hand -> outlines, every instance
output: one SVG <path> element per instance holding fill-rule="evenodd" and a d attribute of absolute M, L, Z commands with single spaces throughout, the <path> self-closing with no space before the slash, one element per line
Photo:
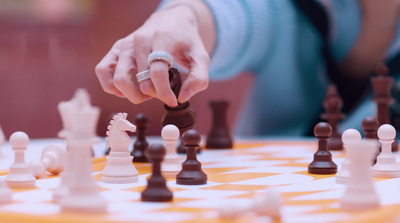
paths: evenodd
<path fill-rule="evenodd" d="M 96 67 L 95 72 L 105 92 L 126 98 L 136 105 L 153 97 L 159 99 L 169 106 L 174 107 L 178 105 L 178 101 L 183 103 L 195 94 L 207 88 L 208 84 L 208 76 L 209 56 L 206 50 L 200 32 L 197 15 L 188 7 L 184 5 L 176 5 L 165 10 L 154 13 L 140 28 L 126 37 L 119 40 L 115 43 L 111 49 Z M 173 57 L 174 61 L 183 67 L 188 69 L 189 73 L 183 84 L 177 100 L 169 86 L 168 65 L 165 61 L 155 61 L 149 66 L 147 60 L 148 55 L 154 51 L 164 51 L 170 53 Z M 150 78 L 139 83 L 136 81 L 136 73 L 150 69 Z"/>

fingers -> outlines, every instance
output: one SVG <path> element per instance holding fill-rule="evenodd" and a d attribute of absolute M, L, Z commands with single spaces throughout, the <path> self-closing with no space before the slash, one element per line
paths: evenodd
<path fill-rule="evenodd" d="M 206 52 L 204 48 L 199 47 L 194 49 L 190 52 L 188 56 L 189 62 L 189 74 L 187 78 L 182 85 L 178 98 L 178 101 L 181 103 L 188 101 L 192 96 L 201 91 L 205 90 L 208 86 L 209 82 L 208 71 L 210 60 L 208 53 Z"/>
<path fill-rule="evenodd" d="M 117 54 L 120 41 L 117 41 L 112 48 L 99 63 L 95 68 L 95 72 L 102 87 L 105 92 L 116 95 L 120 97 L 124 97 L 122 93 L 114 86 L 113 79 L 113 75 L 117 64 L 118 58 Z"/>
<path fill-rule="evenodd" d="M 166 104 L 171 107 L 176 107 L 178 104 L 177 99 L 174 93 L 172 92 L 171 87 L 169 81 L 169 76 L 168 72 L 169 66 L 166 62 L 162 61 L 155 61 L 151 63 L 150 70 L 150 76 L 152 81 L 158 98 Z"/>
<path fill-rule="evenodd" d="M 133 53 L 126 49 L 122 49 L 119 55 L 118 63 L 115 70 L 114 75 L 113 81 L 116 88 L 129 100 L 133 103 L 136 104 L 143 102 L 151 98 L 151 97 L 142 93 L 136 83 L 136 75 L 137 71 L 135 63 L 135 58 L 132 57 Z"/>
<path fill-rule="evenodd" d="M 136 58 L 137 71 L 139 72 L 147 70 L 151 69 L 150 68 L 147 62 L 147 57 L 151 52 L 151 46 L 149 46 L 145 44 L 149 38 L 144 35 L 137 33 L 133 39 L 133 45 L 135 53 Z M 152 82 L 151 79 L 146 79 L 148 80 L 144 80 L 139 83 L 139 88 L 142 93 L 146 95 L 148 95 L 155 98 L 157 97 L 156 91 Z"/>

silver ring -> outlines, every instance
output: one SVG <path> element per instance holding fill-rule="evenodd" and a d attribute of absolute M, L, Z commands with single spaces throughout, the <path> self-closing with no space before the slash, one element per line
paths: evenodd
<path fill-rule="evenodd" d="M 169 69 L 172 66 L 173 62 L 173 58 L 169 53 L 162 51 L 154 51 L 148 55 L 148 65 L 150 66 L 152 62 L 157 61 L 155 60 L 160 60 L 165 62 L 168 63 Z"/>
<path fill-rule="evenodd" d="M 139 83 L 145 80 L 150 79 L 150 75 L 149 70 L 146 70 L 142 71 L 136 74 L 136 76 L 138 83 Z"/>

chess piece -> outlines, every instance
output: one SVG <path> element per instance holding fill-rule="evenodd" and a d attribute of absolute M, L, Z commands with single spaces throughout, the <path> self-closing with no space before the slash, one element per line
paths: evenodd
<path fill-rule="evenodd" d="M 6 139 L 3 131 L 0 125 L 0 147 L 5 143 Z"/>
<path fill-rule="evenodd" d="M 137 129 L 137 136 L 136 140 L 133 145 L 133 149 L 131 153 L 131 154 L 134 158 L 133 157 L 133 162 L 148 162 L 148 161 L 145 155 L 145 150 L 148 148 L 149 144 L 146 139 L 145 131 L 146 131 L 148 124 L 149 121 L 147 117 L 146 117 L 142 114 L 138 114 L 135 119 L 134 124 L 136 125 Z"/>
<path fill-rule="evenodd" d="M 339 201 L 342 209 L 347 210 L 363 210 L 372 208 L 376 208 L 380 206 L 380 201 L 375 189 L 373 180 L 370 169 L 370 164 L 376 150 L 377 146 L 375 142 L 371 141 L 363 141 L 365 142 L 358 141 L 357 143 L 353 143 L 348 146 L 346 146 L 347 154 L 350 160 L 350 176 L 346 184 L 345 192 L 342 197 Z M 355 142 L 359 139 L 354 139 Z"/>
<path fill-rule="evenodd" d="M 19 131 L 20 132 L 14 132 L 10 137 L 9 141 L 12 148 L 15 153 L 15 160 L 13 164 L 10 168 L 9 174 L 6 176 L 5 181 L 8 187 L 13 189 L 28 188 L 34 188 L 36 183 L 36 178 L 34 177 L 24 159 L 26 148 L 29 143 L 29 138 L 27 134 Z"/>
<path fill-rule="evenodd" d="M 7 186 L 4 181 L 0 179 L 0 204 L 6 204 L 11 202 L 12 200 L 12 192 Z"/>
<path fill-rule="evenodd" d="M 162 175 L 167 178 L 175 178 L 177 174 L 181 171 L 182 166 L 181 165 L 180 159 L 176 152 L 176 144 L 178 141 L 180 135 L 179 134 L 179 129 L 175 126 L 170 124 L 165 126 L 164 126 L 162 130 L 161 135 L 166 146 L 166 155 L 161 165 L 161 167 Z"/>
<path fill-rule="evenodd" d="M 378 155 L 376 164 L 373 166 L 372 171 L 373 176 L 378 177 L 400 177 L 400 168 L 397 164 L 395 155 L 391 152 L 391 145 L 393 142 L 396 135 L 396 131 L 395 131 L 394 127 L 388 124 L 383 124 L 385 125 L 380 126 L 378 130 L 378 136 L 382 146 L 382 152 Z"/>
<path fill-rule="evenodd" d="M 339 93 L 335 85 L 332 84 L 328 86 L 326 95 L 323 104 L 324 109 L 325 107 L 325 113 L 321 114 L 321 118 L 327 121 L 332 128 L 332 132 L 331 136 L 328 140 L 328 150 L 343 150 L 343 143 L 341 139 L 341 135 L 338 130 L 338 122 L 346 117 L 341 111 L 342 105 L 343 105 L 343 101 L 339 94 Z"/>
<path fill-rule="evenodd" d="M 202 171 L 201 167 L 201 163 L 197 160 L 197 156 L 196 149 L 198 150 L 201 139 L 199 134 L 196 130 L 192 130 L 192 129 L 185 132 L 182 137 L 183 143 L 187 150 L 187 158 L 182 164 L 182 169 L 176 177 L 176 183 L 183 185 L 201 185 L 207 183 L 207 175 Z"/>
<path fill-rule="evenodd" d="M 82 108 L 82 109 L 86 109 L 93 108 L 100 111 L 99 107 L 93 107 L 90 102 L 90 96 L 86 89 L 78 88 L 75 92 L 73 98 L 69 101 L 63 101 L 58 104 L 58 108 L 62 121 L 63 125 L 63 129 L 58 133 L 58 137 L 65 139 L 70 135 L 73 128 L 74 122 L 72 115 L 73 111 L 72 110 L 78 106 Z M 97 124 L 99 119 L 100 113 L 98 113 L 94 122 L 90 122 L 91 126 L 87 126 L 87 132 L 94 141 L 93 143 L 97 143 L 100 142 L 100 138 L 96 135 Z M 94 156 L 94 152 L 92 148 L 91 155 Z"/>
<path fill-rule="evenodd" d="M 138 181 L 138 172 L 132 162 L 133 158 L 130 154 L 129 150 L 129 146 L 131 143 L 131 139 L 125 131 L 136 132 L 136 126 L 126 120 L 127 113 L 118 113 L 110 122 L 108 128 L 106 140 L 107 142 L 107 146 L 111 147 L 110 154 L 106 157 L 107 161 L 105 166 L 102 172 L 101 180 L 105 183 L 134 183 Z"/>
<path fill-rule="evenodd" d="M 106 149 L 104 153 L 105 156 L 109 155 L 111 148 L 106 145 Z M 115 117 L 114 116 L 118 114 L 118 112 L 115 112 L 111 113 L 109 120 L 111 120 Z"/>
<path fill-rule="evenodd" d="M 268 216 L 270 217 L 269 221 L 264 222 L 270 222 L 274 221 L 279 222 L 281 221 L 281 215 L 282 199 L 280 194 L 275 188 L 269 188 L 264 193 L 260 194 L 256 194 L 256 195 L 253 201 L 250 205 L 243 205 L 239 206 L 234 203 L 227 203 L 222 205 L 219 209 L 219 216 L 230 222 L 240 218 L 242 216 L 248 215 L 253 213 L 258 216 Z"/>
<path fill-rule="evenodd" d="M 314 129 L 314 133 L 318 141 L 318 149 L 314 156 L 313 161 L 309 164 L 308 169 L 308 173 L 313 174 L 335 174 L 337 171 L 337 166 L 332 160 L 332 154 L 328 150 L 327 146 L 327 142 L 332 133 L 332 129 L 328 123 L 324 122 L 321 122 L 316 125 Z"/>
<path fill-rule="evenodd" d="M 67 135 L 67 146 L 69 151 L 69 155 L 67 163 L 67 174 L 62 176 L 67 176 L 67 179 L 61 179 L 64 184 L 59 186 L 65 189 L 56 189 L 54 193 L 56 198 L 58 195 L 58 201 L 61 207 L 62 211 L 69 211 L 89 213 L 101 213 L 106 212 L 106 203 L 100 195 L 98 187 L 92 176 L 91 147 L 93 143 L 97 142 L 97 137 L 93 133 L 93 128 L 97 123 L 100 111 L 97 107 L 86 106 L 83 100 L 77 100 L 70 108 L 71 129 Z M 61 191 L 66 194 L 59 193 Z"/>
<path fill-rule="evenodd" d="M 400 82 L 395 82 L 392 89 L 392 95 L 394 99 L 394 103 L 390 106 L 390 122 L 392 126 L 397 130 L 395 131 L 400 131 Z"/>
<path fill-rule="evenodd" d="M 347 155 L 347 152 L 351 146 L 360 142 L 361 140 L 361 135 L 357 130 L 353 129 L 347 129 L 342 135 L 342 140 L 344 144 L 344 148 Z M 346 184 L 346 183 L 350 176 L 350 165 L 351 165 L 349 156 L 346 155 L 346 159 L 342 162 L 341 169 L 335 176 L 336 183 L 342 184 Z"/>
<path fill-rule="evenodd" d="M 60 145 L 54 145 L 54 144 L 46 147 L 43 151 L 40 160 L 35 160 L 31 162 L 28 164 L 33 174 L 36 178 L 38 178 L 44 175 L 46 171 L 47 171 L 55 175 L 61 173 L 64 169 L 66 165 L 66 162 L 68 155 L 66 148 Z"/>
<path fill-rule="evenodd" d="M 176 107 L 170 107 L 166 105 L 164 107 L 166 111 L 162 118 L 161 123 L 162 121 L 162 126 L 166 126 L 168 124 L 172 124 L 178 127 L 181 135 L 188 130 L 194 128 L 195 124 L 195 120 L 196 116 L 193 110 L 188 107 L 190 106 L 189 102 L 184 102 L 186 103 L 180 104 Z M 182 83 L 181 76 L 176 68 L 169 68 L 169 79 L 171 88 L 174 93 L 176 97 L 178 97 Z M 178 150 L 177 148 L 178 153 L 187 153 L 180 139 L 178 146 Z"/>
<path fill-rule="evenodd" d="M 147 157 L 152 164 L 152 176 L 148 179 L 148 183 L 146 189 L 142 193 L 140 198 L 144 201 L 152 201 L 157 202 L 172 201 L 173 197 L 172 192 L 168 189 L 166 185 L 166 181 L 161 174 L 161 163 L 166 152 L 164 146 L 160 144 L 152 144 L 145 152 Z"/>
<path fill-rule="evenodd" d="M 362 122 L 362 126 L 363 132 L 365 136 L 365 139 L 370 140 L 378 141 L 377 131 L 379 126 L 378 122 L 376 118 L 369 116 L 371 117 L 366 117 Z M 372 164 L 373 166 L 376 162 L 376 159 L 380 152 L 381 148 L 378 150 L 377 150 L 376 154 L 373 160 Z"/>
<path fill-rule="evenodd" d="M 379 76 L 375 77 L 371 77 L 371 81 L 374 93 L 374 97 L 372 99 L 377 105 L 377 117 L 379 125 L 380 126 L 384 124 L 390 124 L 389 113 L 390 110 L 389 105 L 393 102 L 393 98 L 391 96 L 391 90 L 394 81 L 393 77 L 389 76 L 389 70 L 384 63 L 380 63 L 376 68 L 375 72 Z M 396 139 L 392 146 L 392 151 L 398 151 L 398 144 Z"/>
<path fill-rule="evenodd" d="M 254 202 L 252 206 L 252 210 L 253 210 L 259 215 L 266 215 L 272 217 L 274 221 L 279 222 L 280 222 L 281 218 L 281 209 L 283 205 L 283 201 L 279 192 L 279 191 L 273 188 L 269 188 L 263 194 L 255 196 Z"/>
<path fill-rule="evenodd" d="M 206 148 L 213 149 L 227 149 L 233 147 L 233 141 L 228 127 L 226 118 L 227 116 L 227 110 L 229 105 L 229 101 L 211 101 L 210 106 L 212 110 L 212 117 L 213 117 L 211 129 L 207 137 L 206 144 Z"/>

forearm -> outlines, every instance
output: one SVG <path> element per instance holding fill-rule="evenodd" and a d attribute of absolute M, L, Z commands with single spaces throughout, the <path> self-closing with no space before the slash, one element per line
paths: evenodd
<path fill-rule="evenodd" d="M 369 74 L 373 72 L 376 65 L 380 62 L 385 59 L 386 53 L 389 47 L 395 36 L 396 32 L 396 25 L 386 24 L 379 25 L 374 22 L 363 21 L 363 23 L 357 40 L 351 49 L 349 53 L 339 65 L 339 68 L 343 74 L 351 79 L 355 80 L 359 80 L 367 78 Z"/>
<path fill-rule="evenodd" d="M 359 0 L 358 3 L 361 12 L 362 20 L 361 28 L 357 39 L 353 46 L 348 54 L 340 64 L 341 71 L 350 78 L 357 80 L 368 78 L 368 75 L 374 71 L 374 67 L 385 58 L 387 52 L 396 35 L 398 23 L 400 7 L 396 0 L 384 0 L 380 1 L 370 0 Z"/>
<path fill-rule="evenodd" d="M 210 55 L 213 51 L 216 43 L 216 31 L 214 19 L 212 13 L 208 7 L 203 1 L 199 0 L 173 0 L 165 5 L 161 10 L 163 11 L 168 10 L 184 10 L 193 14 L 197 27 L 198 31 L 203 43 L 205 48 Z"/>

